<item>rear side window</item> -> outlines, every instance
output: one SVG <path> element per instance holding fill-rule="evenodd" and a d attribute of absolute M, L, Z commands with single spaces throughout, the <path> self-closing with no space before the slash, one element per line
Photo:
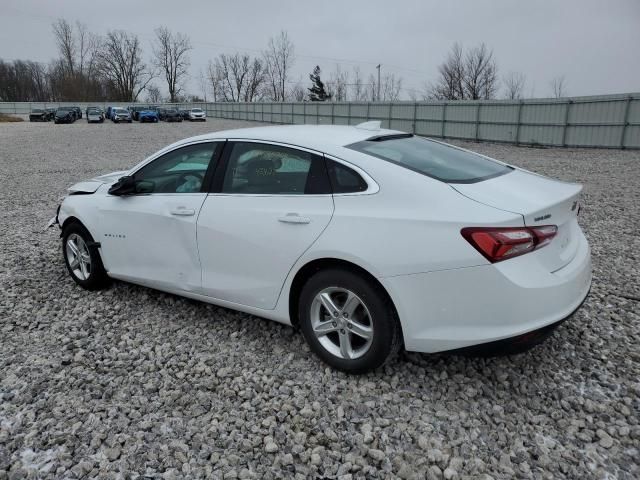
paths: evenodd
<path fill-rule="evenodd" d="M 356 172 L 352 169 L 346 166 L 326 158 L 327 167 L 331 183 L 333 194 L 352 193 L 367 191 L 368 185 L 364 179 Z"/>
<path fill-rule="evenodd" d="M 230 154 L 222 186 L 222 193 L 272 195 L 276 194 L 295 195 L 331 193 L 323 158 L 311 153 L 281 146 L 249 142 L 239 142 L 234 144 Z"/>
<path fill-rule="evenodd" d="M 475 183 L 502 175 L 511 172 L 512 168 L 470 152 L 461 150 L 419 137 L 407 135 L 403 136 L 378 137 L 349 145 L 348 148 L 379 158 L 447 183 Z"/>

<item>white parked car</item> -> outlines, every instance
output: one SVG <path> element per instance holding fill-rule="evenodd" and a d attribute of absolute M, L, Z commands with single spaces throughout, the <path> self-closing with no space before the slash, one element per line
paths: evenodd
<path fill-rule="evenodd" d="M 191 121 L 206 121 L 206 114 L 202 109 L 198 108 L 193 108 L 188 111 L 188 119 Z"/>
<path fill-rule="evenodd" d="M 130 111 L 126 109 L 122 108 L 116 108 L 118 107 L 112 109 L 111 115 L 111 119 L 114 123 L 118 123 L 123 122 L 132 123 L 132 119 Z"/>
<path fill-rule="evenodd" d="M 173 143 L 127 171 L 117 172 L 73 185 L 52 222 L 61 226 L 64 259 L 73 280 L 86 289 L 102 288 L 111 277 L 298 326 L 312 349 L 330 365 L 349 372 L 362 372 L 380 366 L 401 347 L 411 351 L 436 352 L 480 346 L 521 350 L 538 342 L 579 307 L 588 294 L 591 281 L 590 250 L 578 223 L 580 185 L 553 180 L 456 147 L 400 132 L 380 129 L 376 121 L 356 126 L 275 126 L 215 132 Z"/>

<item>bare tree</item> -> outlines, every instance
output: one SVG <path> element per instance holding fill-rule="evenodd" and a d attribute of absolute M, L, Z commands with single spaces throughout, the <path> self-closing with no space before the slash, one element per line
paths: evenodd
<path fill-rule="evenodd" d="M 58 19 L 52 26 L 56 43 L 62 60 L 62 65 L 66 72 L 66 73 L 71 75 L 75 73 L 75 66 L 77 49 L 73 34 L 73 28 L 71 24 L 64 19 Z"/>
<path fill-rule="evenodd" d="M 215 60 L 215 64 L 209 66 L 210 72 L 210 80 L 217 90 L 214 95 L 218 95 L 225 101 L 238 102 L 242 101 L 249 102 L 253 101 L 261 95 L 262 86 L 265 81 L 265 69 L 262 60 L 256 58 L 252 59 L 249 55 L 241 55 L 237 53 L 233 55 L 222 54 Z"/>
<path fill-rule="evenodd" d="M 362 101 L 366 100 L 366 86 L 363 82 L 360 69 L 359 67 L 354 67 L 353 72 L 353 77 L 352 81 L 353 91 L 352 99 L 355 101 Z"/>
<path fill-rule="evenodd" d="M 466 97 L 473 100 L 480 99 L 490 99 L 495 97 L 497 90 L 498 83 L 497 74 L 497 67 L 493 57 L 493 52 L 487 49 L 486 45 L 483 43 L 467 52 L 465 60 L 465 65 L 463 81 L 466 92 Z"/>
<path fill-rule="evenodd" d="M 505 94 L 505 99 L 519 99 L 523 98 L 526 80 L 524 74 L 517 72 L 509 72 L 503 79 Z"/>
<path fill-rule="evenodd" d="M 182 82 L 184 77 L 188 75 L 188 69 L 190 65 L 190 61 L 188 53 L 192 48 L 190 40 L 187 36 L 181 33 L 173 33 L 165 26 L 155 29 L 156 38 L 153 47 L 154 62 L 164 76 L 168 86 L 170 102 L 174 103 L 181 92 L 183 87 Z"/>
<path fill-rule="evenodd" d="M 270 96 L 273 101 L 285 101 L 286 97 L 286 84 L 288 83 L 290 71 L 295 61 L 294 46 L 286 31 L 281 31 L 277 37 L 270 38 L 267 49 L 263 54 L 267 80 L 269 86 Z"/>
<path fill-rule="evenodd" d="M 550 83 L 551 88 L 552 92 L 554 98 L 561 98 L 567 96 L 565 76 L 557 76 L 552 79 Z"/>
<path fill-rule="evenodd" d="M 300 81 L 298 81 L 294 86 L 292 89 L 291 94 L 292 98 L 297 102 L 301 102 L 305 100 L 306 96 L 306 90 L 302 85 Z"/>
<path fill-rule="evenodd" d="M 465 98 L 464 78 L 465 76 L 465 64 L 463 56 L 463 50 L 460 44 L 455 43 L 449 53 L 445 62 L 438 67 L 439 77 L 435 83 L 426 87 L 428 97 L 434 99 L 458 100 Z"/>
<path fill-rule="evenodd" d="M 498 88 L 497 66 L 493 56 L 493 52 L 483 43 L 464 54 L 463 48 L 456 42 L 444 63 L 439 66 L 439 77 L 436 83 L 427 87 L 428 97 L 436 99 L 458 100 L 469 99 L 488 99 L 495 98 Z"/>
<path fill-rule="evenodd" d="M 213 101 L 216 102 L 222 99 L 222 78 L 221 73 L 217 67 L 216 63 L 210 60 L 208 64 L 207 73 L 207 79 L 210 85 L 213 96 Z"/>
<path fill-rule="evenodd" d="M 331 75 L 328 84 L 328 91 L 332 96 L 332 100 L 337 101 L 346 101 L 348 96 L 347 90 L 349 81 L 349 72 L 341 69 L 340 65 L 336 64 L 336 69 Z"/>
<path fill-rule="evenodd" d="M 244 95 L 244 102 L 250 102 L 254 101 L 261 96 L 262 87 L 266 80 L 265 69 L 263 61 L 259 58 L 255 58 L 249 62 L 249 67 L 246 79 L 246 83 Z"/>
<path fill-rule="evenodd" d="M 155 85 L 149 85 L 147 88 L 146 102 L 153 104 L 161 103 L 162 101 L 162 96 L 159 88 Z"/>
<path fill-rule="evenodd" d="M 402 77 L 396 77 L 395 74 L 386 74 L 381 81 L 381 93 L 383 101 L 397 101 L 399 98 L 403 80 Z"/>
<path fill-rule="evenodd" d="M 142 58 L 142 51 L 138 37 L 134 34 L 119 30 L 108 32 L 98 55 L 99 66 L 100 72 L 108 82 L 110 88 L 115 96 L 114 100 L 127 101 L 136 101 L 140 94 L 154 77 L 156 73 L 148 69 Z"/>

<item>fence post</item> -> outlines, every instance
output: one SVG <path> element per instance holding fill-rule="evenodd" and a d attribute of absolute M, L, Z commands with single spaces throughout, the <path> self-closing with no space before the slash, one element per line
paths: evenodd
<path fill-rule="evenodd" d="M 518 145 L 520 144 L 519 138 L 520 134 L 521 120 L 523 105 L 524 101 L 520 100 L 518 105 L 517 123 L 516 127 L 515 144 Z"/>
<path fill-rule="evenodd" d="M 388 128 L 391 129 L 392 119 L 392 112 L 393 104 L 391 101 L 389 104 L 388 123 Z"/>
<path fill-rule="evenodd" d="M 417 128 L 416 130 L 417 114 L 417 102 L 414 102 L 413 118 L 412 129 L 412 133 L 415 134 L 416 134 Z"/>
<path fill-rule="evenodd" d="M 444 101 L 443 106 L 442 114 L 441 129 L 441 138 L 445 138 L 445 129 L 446 115 L 446 111 L 448 103 Z"/>
<path fill-rule="evenodd" d="M 331 107 L 332 105 L 331 112 L 331 121 L 332 125 L 335 124 L 334 115 L 334 111 L 335 103 L 332 102 Z"/>
<path fill-rule="evenodd" d="M 625 143 L 627 128 L 629 124 L 629 118 L 630 106 L 633 96 L 629 95 L 626 100 L 623 123 L 621 134 L 620 143 L 620 148 L 623 149 L 625 148 Z"/>
<path fill-rule="evenodd" d="M 476 108 L 475 128 L 475 140 L 477 143 L 478 139 L 479 128 L 480 118 L 480 110 L 482 105 L 479 101 Z"/>
<path fill-rule="evenodd" d="M 569 99 L 566 104 L 565 113 L 564 124 L 562 138 L 562 146 L 566 148 L 566 138 L 567 128 L 569 124 L 568 122 L 569 118 L 569 114 L 571 105 L 574 102 L 570 99 Z"/>

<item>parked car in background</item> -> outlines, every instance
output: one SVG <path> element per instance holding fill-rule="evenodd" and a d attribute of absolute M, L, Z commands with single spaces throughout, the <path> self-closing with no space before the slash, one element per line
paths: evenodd
<path fill-rule="evenodd" d="M 183 120 L 181 115 L 180 115 L 178 110 L 174 109 L 166 109 L 165 114 L 165 121 L 170 122 L 182 122 Z"/>
<path fill-rule="evenodd" d="M 51 108 L 46 108 L 44 109 L 46 113 L 47 119 L 47 121 L 50 121 L 54 119 L 56 108 L 53 108 L 49 107 Z"/>
<path fill-rule="evenodd" d="M 150 122 L 157 123 L 159 120 L 158 114 L 156 110 L 152 109 L 147 109 L 149 110 L 143 110 L 139 112 L 138 111 L 138 116 L 139 120 L 141 123 Z"/>
<path fill-rule="evenodd" d="M 130 112 L 123 108 L 117 107 L 112 109 L 112 115 L 111 120 L 115 123 L 125 122 L 132 123 L 132 120 Z"/>
<path fill-rule="evenodd" d="M 166 117 L 166 113 L 167 109 L 162 107 L 158 108 L 157 109 L 158 117 L 160 121 L 164 121 Z"/>
<path fill-rule="evenodd" d="M 189 120 L 189 110 L 184 109 L 180 109 L 179 112 L 179 113 L 183 119 L 184 120 Z"/>
<path fill-rule="evenodd" d="M 76 184 L 68 190 L 85 194 L 66 196 L 48 225 L 61 225 L 64 262 L 73 281 L 90 290 L 105 286 L 111 277 L 235 309 L 299 327 L 312 350 L 332 367 L 355 373 L 376 369 L 401 348 L 418 352 L 439 352 L 474 347 L 502 353 L 518 353 L 542 341 L 586 300 L 591 284 L 590 248 L 578 221 L 581 185 L 551 179 L 460 148 L 398 131 L 382 129 L 377 121 L 354 126 L 310 125 L 249 128 L 211 133 L 173 143 L 125 172 L 115 172 Z"/>
<path fill-rule="evenodd" d="M 45 109 L 41 109 L 35 108 L 30 112 L 29 117 L 29 121 L 32 122 L 44 122 L 49 120 L 48 115 Z"/>
<path fill-rule="evenodd" d="M 206 113 L 200 108 L 193 108 L 189 110 L 189 120 L 192 121 L 206 121 Z"/>
<path fill-rule="evenodd" d="M 104 121 L 104 115 L 101 109 L 100 109 L 96 107 L 90 107 L 86 110 L 86 114 L 87 122 L 90 123 L 103 123 Z"/>
<path fill-rule="evenodd" d="M 73 106 L 68 108 L 71 108 L 75 113 L 76 119 L 82 119 L 83 117 L 83 113 L 80 107 L 76 106 Z"/>
<path fill-rule="evenodd" d="M 132 120 L 137 121 L 139 121 L 139 113 L 144 110 L 148 110 L 148 106 L 142 105 L 136 105 L 129 108 L 132 118 Z"/>
<path fill-rule="evenodd" d="M 76 112 L 70 107 L 61 107 L 56 110 L 54 117 L 54 124 L 67 123 L 71 123 L 75 122 L 76 118 Z"/>

